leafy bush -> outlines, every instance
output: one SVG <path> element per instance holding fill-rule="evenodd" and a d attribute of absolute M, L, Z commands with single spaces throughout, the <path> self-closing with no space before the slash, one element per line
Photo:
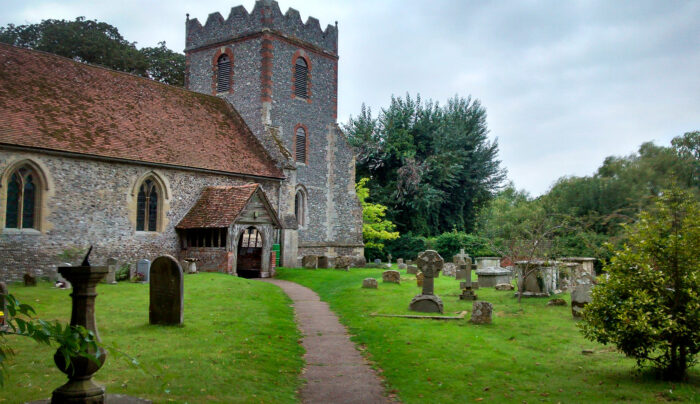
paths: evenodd
<path fill-rule="evenodd" d="M 411 233 L 407 233 L 402 235 L 397 239 L 385 242 L 385 249 L 389 254 L 390 252 L 394 258 L 403 258 L 407 260 L 415 259 L 420 252 L 426 250 L 426 239 L 423 237 L 415 235 Z"/>
<path fill-rule="evenodd" d="M 642 212 L 637 222 L 627 228 L 628 237 L 622 248 L 617 251 L 605 267 L 608 276 L 598 278 L 602 281 L 592 292 L 592 302 L 585 307 L 580 327 L 587 338 L 605 344 L 613 344 L 625 354 L 636 359 L 639 367 L 650 363 L 663 379 L 680 380 L 685 377 L 686 369 L 695 363 L 695 357 L 700 350 L 700 258 L 700 205 L 689 192 L 674 189 L 663 193 L 654 210 Z"/>
<path fill-rule="evenodd" d="M 125 281 L 129 279 L 130 269 L 130 265 L 131 264 L 125 263 L 115 272 L 115 277 L 116 281 Z"/>
<path fill-rule="evenodd" d="M 478 236 L 454 231 L 444 233 L 437 237 L 435 241 L 435 248 L 445 261 L 451 261 L 452 257 L 460 252 L 460 249 L 465 249 L 465 252 L 472 257 L 485 256 L 491 256 L 496 254 L 488 247 L 486 239 Z"/>

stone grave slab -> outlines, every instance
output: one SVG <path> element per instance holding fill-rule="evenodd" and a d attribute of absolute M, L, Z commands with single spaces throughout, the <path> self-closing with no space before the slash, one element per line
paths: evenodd
<path fill-rule="evenodd" d="M 149 277 L 151 262 L 147 259 L 142 259 L 137 262 L 136 271 L 136 275 L 141 282 L 149 282 L 150 276 Z"/>
<path fill-rule="evenodd" d="M 348 271 L 349 269 L 352 264 L 352 258 L 348 256 L 339 256 L 335 258 L 334 268 L 336 269 Z"/>
<path fill-rule="evenodd" d="M 382 281 L 388 283 L 393 283 L 400 284 L 400 274 L 398 271 L 394 270 L 387 270 L 382 273 Z"/>
<path fill-rule="evenodd" d="M 116 280 L 117 262 L 116 258 L 110 258 L 107 260 L 107 264 L 108 272 L 106 276 L 103 280 L 102 282 L 104 283 L 111 284 L 116 284 L 117 282 Z"/>
<path fill-rule="evenodd" d="M 408 264 L 406 269 L 408 274 L 417 274 L 418 272 L 418 268 L 416 265 L 412 265 Z"/>
<path fill-rule="evenodd" d="M 378 283 L 376 279 L 374 278 L 366 278 L 363 280 L 362 287 L 363 288 L 377 289 L 378 287 Z"/>
<path fill-rule="evenodd" d="M 493 306 L 491 303 L 483 301 L 475 301 L 473 304 L 470 322 L 477 324 L 488 324 L 492 323 L 492 318 Z"/>
<path fill-rule="evenodd" d="M 184 289 L 183 272 L 181 266 L 172 256 L 164 255 L 155 259 L 151 265 L 149 282 L 150 288 L 149 320 L 150 324 L 169 325 L 179 325 L 183 324 L 184 314 Z"/>

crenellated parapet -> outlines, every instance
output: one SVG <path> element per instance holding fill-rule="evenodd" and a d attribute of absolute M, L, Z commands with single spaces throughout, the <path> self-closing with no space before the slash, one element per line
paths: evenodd
<path fill-rule="evenodd" d="M 208 46 L 259 33 L 268 30 L 288 38 L 310 44 L 326 52 L 337 55 L 338 36 L 337 25 L 329 25 L 323 31 L 317 18 L 309 17 L 304 24 L 297 10 L 291 8 L 283 15 L 276 0 L 257 0 L 253 9 L 250 13 L 242 6 L 233 7 L 226 19 L 218 12 L 209 15 L 204 26 L 196 19 L 188 19 L 186 23 L 186 51 Z"/>

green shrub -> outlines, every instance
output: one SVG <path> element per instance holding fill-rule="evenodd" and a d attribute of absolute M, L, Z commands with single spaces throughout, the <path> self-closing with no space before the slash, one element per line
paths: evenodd
<path fill-rule="evenodd" d="M 488 246 L 487 240 L 478 236 L 454 230 L 453 231 L 444 233 L 437 237 L 435 241 L 435 250 L 441 255 L 445 261 L 451 261 L 453 256 L 459 253 L 461 248 L 465 249 L 465 252 L 472 257 L 487 256 L 491 256 L 496 255 Z"/>
<path fill-rule="evenodd" d="M 130 269 L 130 264 L 126 263 L 124 263 L 115 273 L 115 277 L 116 281 L 124 281 L 129 279 Z"/>
<path fill-rule="evenodd" d="M 402 234 L 398 239 L 385 241 L 385 250 L 393 256 L 391 257 L 399 258 L 403 258 L 407 260 L 412 260 L 416 258 L 419 253 L 427 249 L 426 240 L 424 237 L 414 235 L 411 233 Z"/>

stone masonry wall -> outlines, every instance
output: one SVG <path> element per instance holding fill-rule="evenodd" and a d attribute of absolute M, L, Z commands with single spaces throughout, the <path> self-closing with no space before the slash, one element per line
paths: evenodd
<path fill-rule="evenodd" d="M 218 185 L 240 185 L 253 182 L 261 183 L 264 191 L 273 206 L 277 206 L 279 180 L 253 180 L 248 178 L 211 174 L 179 169 L 155 168 L 144 166 L 65 157 L 35 153 L 15 152 L 0 148 L 0 176 L 9 165 L 20 160 L 29 159 L 44 168 L 51 188 L 46 194 L 45 225 L 40 232 L 33 230 L 19 231 L 12 229 L 0 229 L 0 281 L 19 280 L 26 271 L 31 270 L 39 276 L 52 276 L 56 265 L 66 261 L 57 259 L 57 255 L 71 248 L 87 248 L 90 244 L 94 246 L 90 261 L 94 265 L 104 265 L 109 257 L 116 257 L 119 264 L 128 263 L 134 268 L 137 260 L 144 258 L 151 260 L 162 254 L 178 255 L 179 243 L 174 227 L 195 203 L 205 186 Z M 131 193 L 139 179 L 149 172 L 154 172 L 162 179 L 168 189 L 169 196 L 164 205 L 167 209 L 161 232 L 135 232 L 135 203 Z M 5 201 L 0 206 L 0 215 L 5 216 Z"/>

